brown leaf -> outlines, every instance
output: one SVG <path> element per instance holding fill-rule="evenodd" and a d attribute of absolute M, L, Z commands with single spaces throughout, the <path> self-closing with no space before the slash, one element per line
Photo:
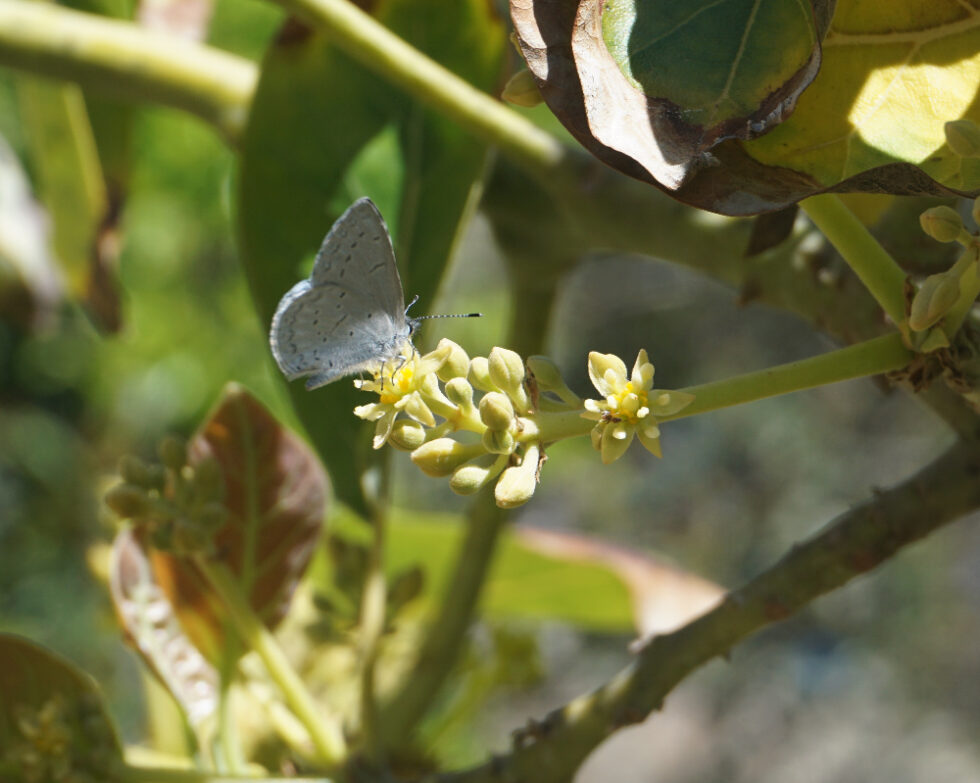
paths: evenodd
<path fill-rule="evenodd" d="M 192 466 L 211 456 L 218 461 L 223 476 L 228 519 L 216 535 L 216 554 L 236 575 L 252 607 L 268 626 L 273 628 L 285 614 L 295 588 L 312 556 L 326 511 L 328 481 L 320 462 L 304 443 L 281 426 L 261 404 L 247 392 L 234 384 L 227 386 L 222 399 L 189 445 L 189 462 Z M 222 643 L 222 623 L 218 615 L 219 602 L 192 561 L 154 550 L 151 558 L 156 578 L 173 603 L 183 628 L 202 652 L 212 661 L 218 660 Z"/>

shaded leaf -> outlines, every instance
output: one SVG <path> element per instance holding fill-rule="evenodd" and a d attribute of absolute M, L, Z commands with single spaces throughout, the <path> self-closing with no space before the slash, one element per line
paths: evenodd
<path fill-rule="evenodd" d="M 676 30 L 663 27 L 671 6 L 643 0 L 626 5 L 607 3 L 600 19 L 589 17 L 592 28 L 577 29 L 585 3 L 572 0 L 512 0 L 512 11 L 523 50 L 550 106 L 576 137 L 598 157 L 622 171 L 657 185 L 688 204 L 727 214 L 745 215 L 777 209 L 824 190 L 933 195 L 975 195 L 980 185 L 980 164 L 954 156 L 945 143 L 944 122 L 961 118 L 980 121 L 980 104 L 975 100 L 980 76 L 980 17 L 969 5 L 952 2 L 868 5 L 857 0 L 840 0 L 828 29 L 833 3 L 814 2 L 816 35 L 823 38 L 820 73 L 799 96 L 791 117 L 792 102 L 781 102 L 759 128 L 766 133 L 758 137 L 751 118 L 747 134 L 723 132 L 708 143 L 735 136 L 699 153 L 676 142 L 676 116 L 661 113 L 660 95 L 686 95 L 693 106 L 704 104 L 701 86 L 711 95 L 726 73 L 761 86 L 767 75 L 783 79 L 787 63 L 766 63 L 763 46 L 742 75 L 730 57 L 718 57 L 715 38 L 694 34 L 744 7 L 741 2 L 713 3 Z M 588 108 L 595 91 L 605 103 L 618 91 L 625 95 L 616 107 L 606 107 L 606 115 L 618 120 L 625 139 L 640 134 L 644 144 L 626 145 L 594 127 L 595 118 Z M 778 56 L 788 38 L 791 63 L 800 62 L 801 29 L 787 20 L 770 30 L 771 56 Z M 598 54 L 582 60 L 576 40 L 590 31 Z M 786 5 L 780 0 L 756 5 L 771 22 Z M 681 56 L 675 36 L 690 33 Z M 636 101 L 655 103 L 649 114 Z M 738 89 L 739 96 L 752 95 L 753 90 Z M 599 88 L 611 80 L 618 88 Z M 757 23 L 741 29 L 751 34 Z"/>
<path fill-rule="evenodd" d="M 215 536 L 216 556 L 226 563 L 238 577 L 241 588 L 257 614 L 272 628 L 286 614 L 292 594 L 312 555 L 325 517 L 328 483 L 320 463 L 306 445 L 282 427 L 260 403 L 247 392 L 234 384 L 227 386 L 222 398 L 189 445 L 188 460 L 192 466 L 213 457 L 221 468 L 228 519 Z M 223 630 L 216 596 L 205 585 L 205 579 L 191 561 L 154 550 L 151 556 L 155 578 L 169 597 L 188 636 L 209 660 L 218 661 L 221 655 Z"/>
<path fill-rule="evenodd" d="M 122 751 L 95 680 L 61 657 L 27 639 L 0 632 L 0 779 L 5 781 L 52 780 L 68 780 L 71 773 L 97 780 L 115 780 L 122 765 Z"/>
<path fill-rule="evenodd" d="M 752 225 L 752 230 L 745 253 L 745 257 L 753 257 L 777 246 L 790 237 L 799 211 L 795 204 L 775 212 L 765 213 L 754 218 Z"/>
<path fill-rule="evenodd" d="M 310 261 L 332 221 L 358 196 L 374 197 L 392 230 L 402 278 L 408 296 L 419 295 L 429 308 L 455 242 L 472 186 L 482 175 L 485 147 L 444 119 L 430 112 L 331 46 L 324 37 L 289 21 L 266 56 L 243 142 L 239 232 L 243 261 L 262 324 L 268 325 L 280 297 L 308 271 Z M 484 90 L 493 87 L 503 50 L 503 31 L 484 0 L 445 3 L 440 0 L 389 0 L 376 6 L 378 17 L 411 42 Z M 289 387 L 296 410 L 329 470 L 339 497 L 359 512 L 367 510 L 359 481 L 370 458 L 366 428 L 350 412 L 364 398 L 345 381 L 310 394 L 299 383 Z"/>
<path fill-rule="evenodd" d="M 191 726 L 199 730 L 214 713 L 218 704 L 218 673 L 184 634 L 169 600 L 155 580 L 151 564 L 145 549 L 132 530 L 121 530 L 113 544 L 109 578 L 110 593 L 121 624 L 129 641 L 177 702 Z"/>

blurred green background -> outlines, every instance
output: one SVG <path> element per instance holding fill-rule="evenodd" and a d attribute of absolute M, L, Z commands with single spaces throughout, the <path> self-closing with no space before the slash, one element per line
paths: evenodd
<path fill-rule="evenodd" d="M 220 139 L 199 121 L 170 111 L 142 107 L 132 115 L 131 167 L 120 227 L 121 329 L 103 335 L 75 303 L 56 301 L 41 324 L 26 323 L 8 296 L 0 313 L 0 629 L 24 634 L 75 660 L 103 684 L 127 740 L 138 741 L 145 734 L 138 663 L 121 642 L 106 592 L 97 575 L 100 551 L 114 533 L 99 500 L 122 453 L 150 455 L 164 433 L 190 434 L 230 379 L 244 384 L 286 422 L 294 422 L 285 387 L 267 352 L 266 325 L 255 316 L 233 241 L 236 158 Z M 580 773 L 588 781 L 975 781 L 980 779 L 980 657 L 980 536 L 975 525 L 959 523 L 793 619 L 762 634 L 685 682 L 648 724 L 622 733 Z M 636 447 L 614 466 L 603 467 L 586 440 L 554 446 L 538 492 L 513 522 L 582 533 L 661 556 L 728 588 L 767 567 L 793 544 L 878 487 L 899 481 L 944 448 L 951 436 L 910 399 L 858 381 L 665 425 L 662 461 Z M 740 307 L 732 290 L 652 259 L 593 253 L 563 278 L 546 345 L 576 392 L 588 396 L 587 351 L 615 352 L 631 364 L 638 348 L 648 349 L 660 386 L 678 388 L 818 353 L 832 345 L 791 316 L 757 307 Z M 487 708 L 440 737 L 439 753 L 450 763 L 474 762 L 507 745 L 508 731 L 604 681 L 629 660 L 627 633 L 613 634 L 556 623 L 496 617 L 493 627 L 533 638 L 543 660 L 544 678 L 495 692 Z M 421 305 L 428 312 L 484 311 L 485 319 L 429 324 L 422 350 L 448 335 L 476 356 L 502 341 L 510 307 L 505 268 L 483 214 L 471 222 L 438 301 Z M 251 0 L 221 0 L 215 7 L 209 42 L 248 57 L 259 58 L 281 19 L 271 6 Z M 422 513 L 462 510 L 466 503 L 396 454 L 396 502 Z M 0 131 L 29 179 L 38 171 L 23 125 L 14 74 L 0 71 Z M 2 221 L 22 207 L 3 190 L 0 247 L 43 228 L 43 218 Z M 489 649 L 485 628 L 476 633 L 473 656 Z"/>

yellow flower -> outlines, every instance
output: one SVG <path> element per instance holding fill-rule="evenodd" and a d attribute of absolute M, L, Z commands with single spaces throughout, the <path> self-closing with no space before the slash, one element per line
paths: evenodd
<path fill-rule="evenodd" d="M 591 434 L 593 446 L 599 451 L 604 464 L 612 463 L 625 453 L 635 434 L 646 449 L 657 456 L 662 456 L 659 441 L 660 432 L 657 417 L 667 417 L 677 413 L 693 401 L 694 396 L 685 392 L 656 390 L 652 388 L 655 367 L 648 360 L 646 350 L 640 350 L 631 375 L 627 378 L 627 368 L 621 359 L 611 354 L 590 353 L 588 366 L 591 380 L 604 399 L 600 400 L 585 399 L 583 417 L 598 421 Z"/>
<path fill-rule="evenodd" d="M 413 351 L 409 357 L 403 356 L 400 363 L 385 363 L 372 380 L 354 380 L 356 388 L 379 394 L 379 401 L 356 407 L 353 413 L 363 419 L 377 422 L 372 446 L 377 450 L 384 445 L 391 433 L 397 415 L 403 411 L 414 420 L 428 427 L 434 427 L 437 422 L 424 396 L 441 398 L 436 372 L 442 365 L 445 359 L 443 352 L 438 350 L 424 356 Z"/>

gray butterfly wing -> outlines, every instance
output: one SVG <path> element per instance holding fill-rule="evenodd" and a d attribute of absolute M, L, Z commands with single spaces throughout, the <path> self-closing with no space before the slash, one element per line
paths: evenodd
<path fill-rule="evenodd" d="M 314 286 L 333 285 L 344 287 L 368 300 L 376 301 L 382 310 L 394 317 L 405 314 L 404 296 L 389 232 L 381 215 L 370 199 L 362 198 L 349 207 L 330 229 L 315 259 L 311 279 Z"/>
<path fill-rule="evenodd" d="M 311 278 L 296 284 L 280 301 L 270 329 L 270 346 L 279 367 L 290 380 L 311 375 L 306 388 L 316 388 L 353 373 L 375 369 L 379 363 L 395 359 L 410 340 L 411 324 L 405 316 L 402 291 L 390 239 L 380 214 L 369 200 L 363 198 L 346 211 L 330 230 L 316 258 Z"/>

